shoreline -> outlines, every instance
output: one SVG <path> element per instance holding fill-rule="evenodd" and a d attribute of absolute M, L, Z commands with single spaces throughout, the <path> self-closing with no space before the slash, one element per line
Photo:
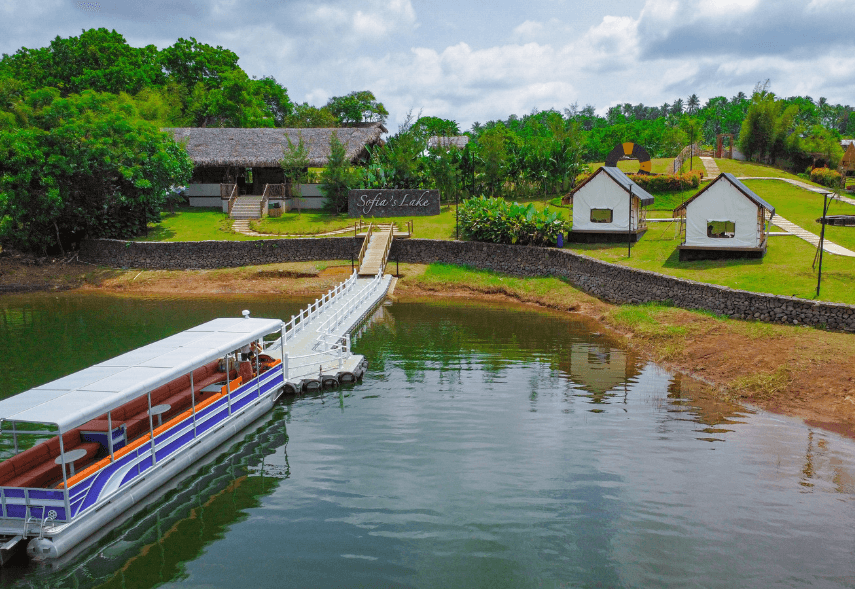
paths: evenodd
<path fill-rule="evenodd" d="M 722 398 L 802 420 L 808 426 L 824 429 L 855 439 L 855 335 L 798 326 L 743 321 L 661 305 L 613 305 L 586 294 L 555 278 L 519 278 L 459 267 L 401 264 L 401 276 L 389 298 L 403 302 L 442 298 L 456 298 L 530 305 L 564 313 L 593 323 L 620 344 L 667 369 L 706 383 Z M 118 270 L 58 259 L 34 261 L 23 256 L 0 256 L 0 294 L 67 291 L 108 293 L 124 296 L 153 296 L 262 295 L 317 296 L 350 274 L 350 265 L 339 261 L 290 263 L 216 270 Z"/>

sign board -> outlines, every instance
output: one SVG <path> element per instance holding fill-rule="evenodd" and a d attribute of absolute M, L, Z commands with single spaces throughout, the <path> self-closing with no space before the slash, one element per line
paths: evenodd
<path fill-rule="evenodd" d="M 440 214 L 440 190 L 408 189 L 398 189 L 380 190 L 373 189 L 369 190 L 349 190 L 348 212 L 350 217 L 388 217 L 411 216 L 431 216 Z"/>

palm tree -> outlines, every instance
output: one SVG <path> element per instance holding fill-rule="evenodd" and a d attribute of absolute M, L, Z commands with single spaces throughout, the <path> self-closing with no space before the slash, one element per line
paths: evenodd
<path fill-rule="evenodd" d="M 696 94 L 692 94 L 687 100 L 686 107 L 686 112 L 691 115 L 696 113 L 699 107 L 700 103 L 698 96 Z"/>
<path fill-rule="evenodd" d="M 671 114 L 679 115 L 683 113 L 683 102 L 681 98 L 676 99 L 671 107 Z"/>

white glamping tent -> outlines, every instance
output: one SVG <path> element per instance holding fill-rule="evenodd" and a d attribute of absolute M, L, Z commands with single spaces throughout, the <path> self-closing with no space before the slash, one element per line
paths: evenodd
<path fill-rule="evenodd" d="M 646 207 L 653 203 L 654 198 L 616 167 L 601 167 L 584 182 L 571 193 L 573 208 L 573 226 L 568 235 L 568 241 L 583 242 L 625 241 L 629 238 L 632 242 L 637 241 L 646 230 Z"/>
<path fill-rule="evenodd" d="M 685 241 L 678 247 L 680 261 L 737 257 L 760 258 L 764 256 L 767 248 L 767 222 L 774 214 L 774 208 L 748 188 L 732 174 L 723 173 L 705 187 L 674 210 L 674 218 L 683 218 L 685 229 Z"/>

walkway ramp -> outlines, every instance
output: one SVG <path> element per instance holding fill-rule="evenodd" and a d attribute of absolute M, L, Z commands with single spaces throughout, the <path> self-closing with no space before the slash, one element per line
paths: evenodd
<path fill-rule="evenodd" d="M 383 231 L 375 230 L 373 224 L 369 228 L 358 258 L 358 270 L 357 272 L 360 277 L 373 276 L 383 272 L 387 262 L 389 253 L 394 236 L 394 226 L 390 226 L 388 229 Z"/>
<path fill-rule="evenodd" d="M 351 276 L 291 318 L 285 328 L 284 337 L 265 344 L 265 353 L 282 361 L 286 392 L 296 393 L 354 381 L 364 373 L 366 364 L 363 356 L 352 354 L 350 333 L 385 299 L 392 277 L 379 272 L 372 277 L 360 278 L 355 271 Z"/>

